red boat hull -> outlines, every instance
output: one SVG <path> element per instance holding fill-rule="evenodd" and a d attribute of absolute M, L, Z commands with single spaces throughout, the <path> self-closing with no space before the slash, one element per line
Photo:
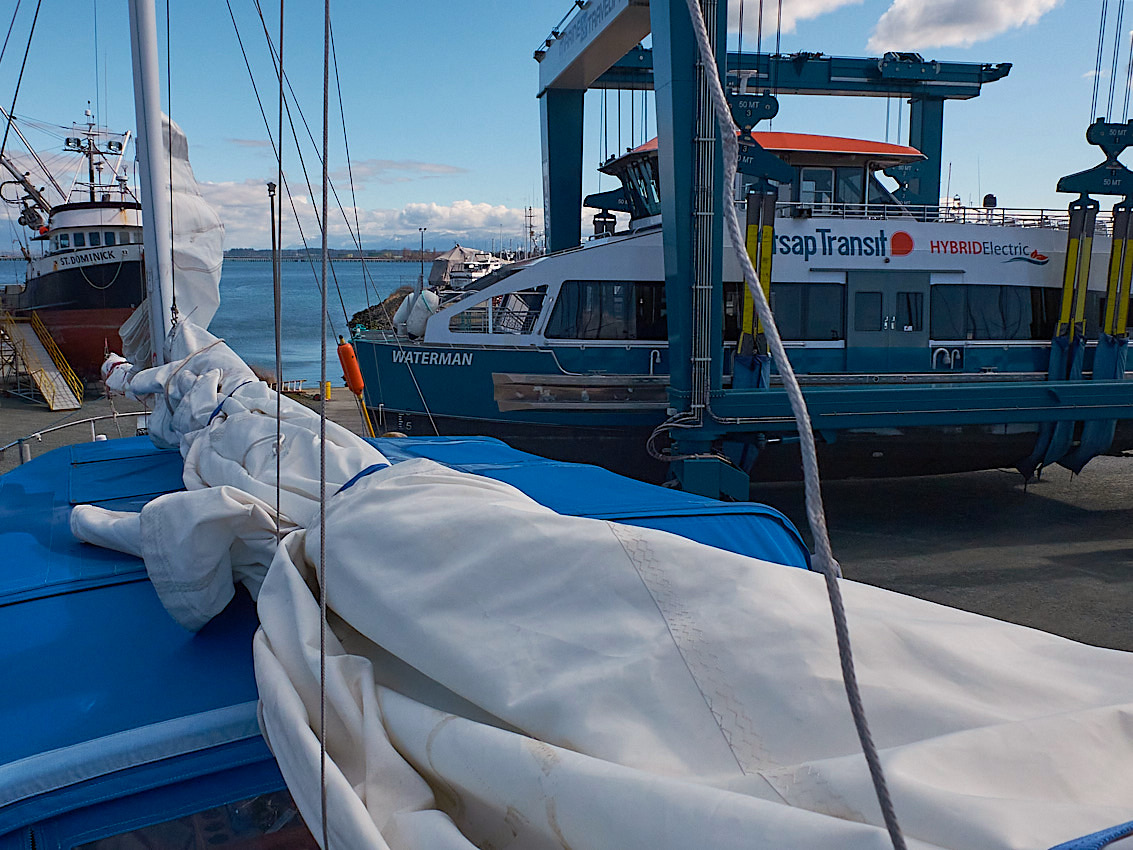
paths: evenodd
<path fill-rule="evenodd" d="M 99 371 L 107 352 L 121 353 L 123 347 L 117 330 L 133 312 L 131 308 L 113 307 L 88 309 L 47 309 L 39 311 L 39 315 L 71 366 L 83 380 L 97 380 L 100 376 Z"/>

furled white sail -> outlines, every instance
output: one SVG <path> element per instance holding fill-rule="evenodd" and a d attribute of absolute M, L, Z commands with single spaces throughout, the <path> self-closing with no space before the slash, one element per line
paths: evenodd
<path fill-rule="evenodd" d="M 889 844 L 846 704 L 822 576 L 698 545 L 663 532 L 557 515 L 507 485 L 417 459 L 390 467 L 364 440 L 328 427 L 327 584 L 331 626 L 327 672 L 329 836 L 333 847 L 450 848 L 883 848 Z M 910 848 L 1040 848 L 1131 819 L 1133 810 L 1133 655 L 1089 646 L 852 582 L 843 585 L 865 704 Z M 183 624 L 195 628 L 225 605 L 235 580 L 245 580 L 257 595 L 261 626 L 254 641 L 263 730 L 308 824 L 320 835 L 317 421 L 309 411 L 285 408 L 283 542 L 274 540 L 274 397 L 224 345 L 189 325 L 172 342 L 180 361 L 135 376 L 132 390 L 155 398 L 158 439 L 181 445 L 188 491 L 158 497 L 136 517 L 79 505 L 71 521 L 78 537 L 141 553 L 164 603 Z"/>
<path fill-rule="evenodd" d="M 157 239 L 172 240 L 172 291 L 176 301 L 179 320 L 188 320 L 202 328 L 208 328 L 219 304 L 219 284 L 223 259 L 224 226 L 215 210 L 202 196 L 190 164 L 187 139 L 180 127 L 163 113 L 162 122 L 165 161 L 158 170 L 165 200 L 172 203 L 172 233 L 156 234 Z M 140 305 L 120 329 L 126 360 L 136 364 L 149 364 L 151 351 L 148 300 Z"/>

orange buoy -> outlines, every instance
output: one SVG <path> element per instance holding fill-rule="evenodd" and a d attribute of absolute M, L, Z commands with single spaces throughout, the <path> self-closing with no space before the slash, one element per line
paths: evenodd
<path fill-rule="evenodd" d="M 340 336 L 340 342 L 337 348 L 340 361 L 343 371 L 346 385 L 357 397 L 362 394 L 364 387 L 364 382 L 353 347 Z"/>

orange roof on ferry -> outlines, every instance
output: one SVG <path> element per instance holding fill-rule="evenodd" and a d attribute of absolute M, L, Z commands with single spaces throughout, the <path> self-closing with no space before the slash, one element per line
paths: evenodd
<path fill-rule="evenodd" d="M 921 159 L 925 156 L 914 147 L 888 143 L 841 137 L 789 132 L 757 131 L 752 133 L 755 140 L 766 150 L 816 153 L 849 154 L 882 158 Z M 627 153 L 641 153 L 657 150 L 657 138 L 655 137 Z"/>

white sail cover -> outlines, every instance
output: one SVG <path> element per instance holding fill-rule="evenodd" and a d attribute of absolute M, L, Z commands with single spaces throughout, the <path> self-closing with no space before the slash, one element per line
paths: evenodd
<path fill-rule="evenodd" d="M 327 666 L 328 825 L 331 847 L 412 848 L 885 848 L 889 843 L 848 712 L 822 576 L 706 547 L 660 531 L 557 515 L 508 485 L 415 459 L 392 467 L 366 442 L 328 424 L 326 583 L 331 625 Z M 848 581 L 843 586 L 863 696 L 903 829 L 913 848 L 1044 848 L 1133 818 L 1133 657 Z M 177 354 L 202 353 L 135 376 L 133 392 L 155 395 L 156 438 L 181 445 L 188 491 L 158 497 L 136 516 L 77 506 L 71 524 L 79 538 L 140 553 L 169 612 L 192 629 L 220 610 L 241 579 L 257 594 L 261 624 L 254 646 L 264 732 L 311 832 L 320 837 L 317 419 L 297 404 L 284 408 L 283 543 L 274 538 L 274 397 L 225 346 L 195 328 L 182 328 L 172 344 Z"/>
<path fill-rule="evenodd" d="M 165 197 L 172 199 L 172 235 L 173 287 L 180 319 L 191 321 L 201 328 L 207 329 L 219 305 L 219 284 L 223 260 L 224 225 L 213 207 L 202 197 L 190 163 L 187 138 L 179 126 L 163 113 L 162 120 L 164 152 L 167 159 L 160 171 Z M 119 329 L 124 348 L 123 355 L 130 363 L 144 364 L 150 362 L 149 304 L 144 301 Z M 157 238 L 170 239 L 169 234 L 157 234 Z"/>

